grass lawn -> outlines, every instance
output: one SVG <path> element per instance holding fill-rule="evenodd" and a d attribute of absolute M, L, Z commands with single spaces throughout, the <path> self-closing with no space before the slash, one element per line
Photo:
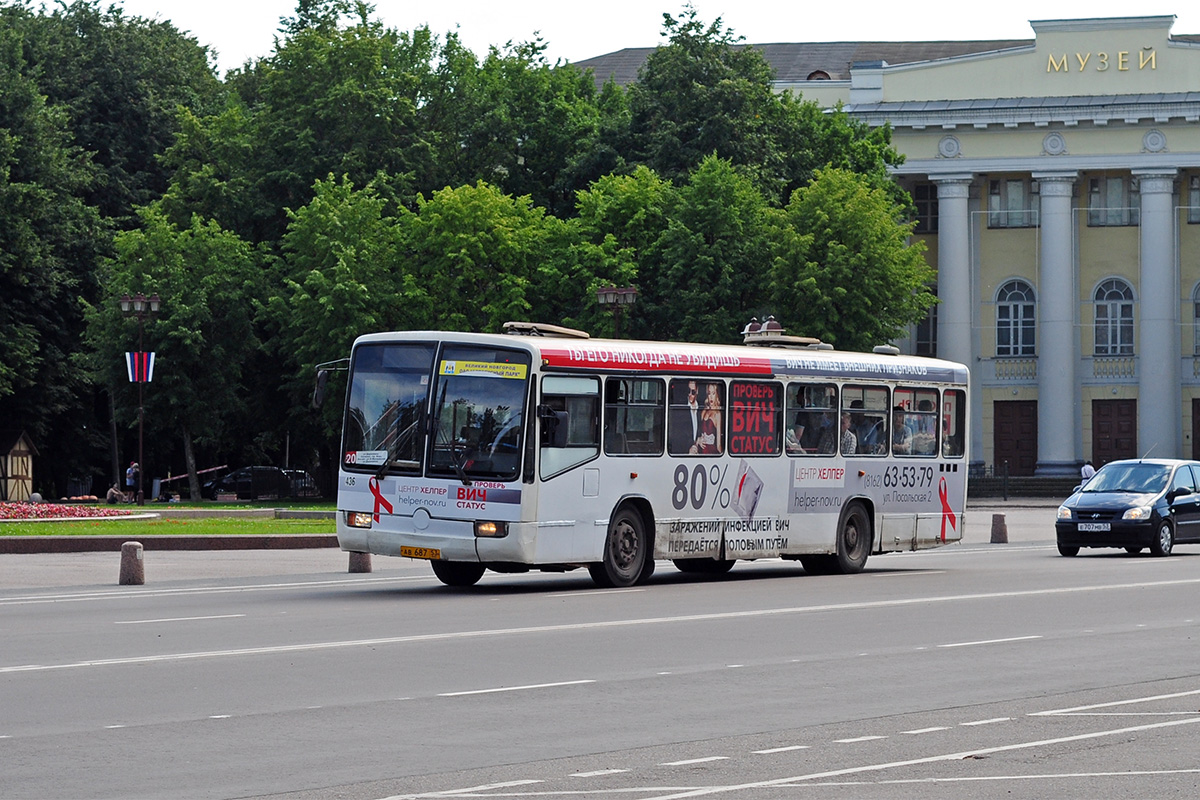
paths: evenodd
<path fill-rule="evenodd" d="M 213 516 L 209 517 L 165 518 L 145 520 L 116 517 L 75 519 L 62 521 L 30 522 L 11 521 L 0 524 L 0 536 L 80 536 L 93 535 L 116 536 L 183 535 L 196 536 L 213 535 L 330 534 L 336 532 L 333 519 L 278 519 L 266 517 Z M 191 503 L 172 504 L 171 508 L 198 508 L 220 510 L 279 507 L 279 503 L 241 503 Z M 314 501 L 287 505 L 290 510 L 334 510 L 334 502 Z M 148 504 L 142 509 L 132 506 L 121 506 L 126 510 L 152 512 L 166 510 L 163 504 Z"/>

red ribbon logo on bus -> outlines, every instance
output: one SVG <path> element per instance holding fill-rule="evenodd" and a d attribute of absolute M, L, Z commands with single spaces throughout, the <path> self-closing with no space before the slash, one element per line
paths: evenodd
<path fill-rule="evenodd" d="M 380 509 L 381 507 L 389 513 L 393 513 L 393 505 L 382 495 L 378 478 L 372 477 L 369 481 L 368 486 L 374 498 L 373 518 L 375 522 L 380 522 Z"/>
<path fill-rule="evenodd" d="M 950 505 L 948 498 L 948 487 L 945 477 L 940 477 L 938 492 L 942 507 L 941 541 L 946 542 L 946 525 L 948 521 L 952 530 L 956 530 L 956 517 Z"/>

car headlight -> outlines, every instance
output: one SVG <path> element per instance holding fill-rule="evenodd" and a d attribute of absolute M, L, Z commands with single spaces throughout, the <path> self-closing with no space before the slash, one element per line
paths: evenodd
<path fill-rule="evenodd" d="M 1149 519 L 1151 512 L 1151 508 L 1146 506 L 1134 507 L 1126 510 L 1122 516 L 1123 520 L 1144 520 Z"/>
<path fill-rule="evenodd" d="M 1072 519 L 1072 513 L 1070 508 L 1064 505 L 1057 508 L 1057 519 L 1062 520 L 1068 520 Z"/>

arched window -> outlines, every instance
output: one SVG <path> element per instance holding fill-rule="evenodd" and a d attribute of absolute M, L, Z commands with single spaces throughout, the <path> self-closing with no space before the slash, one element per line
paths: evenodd
<path fill-rule="evenodd" d="M 1023 280 L 1013 280 L 1004 284 L 997 293 L 996 320 L 996 356 L 1031 356 L 1035 354 L 1035 298 L 1032 286 Z"/>
<path fill-rule="evenodd" d="M 1194 310 L 1194 354 L 1200 355 L 1200 286 L 1193 292 Z"/>
<path fill-rule="evenodd" d="M 1095 310 L 1095 345 L 1094 354 L 1098 356 L 1132 355 L 1134 351 L 1133 342 L 1133 293 L 1130 287 L 1124 280 L 1111 279 L 1101 283 L 1094 294 Z"/>

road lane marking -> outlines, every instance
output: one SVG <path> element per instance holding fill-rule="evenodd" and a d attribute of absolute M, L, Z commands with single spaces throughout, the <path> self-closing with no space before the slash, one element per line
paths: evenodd
<path fill-rule="evenodd" d="M 1012 720 L 1008 717 L 1002 718 L 995 718 L 977 721 L 959 723 L 960 726 L 979 726 L 1003 722 Z"/>
<path fill-rule="evenodd" d="M 711 756 L 663 763 L 659 766 L 682 766 L 730 759 L 726 756 Z"/>
<path fill-rule="evenodd" d="M 903 761 L 887 762 L 735 785 L 713 786 L 645 798 L 641 800 L 673 800 L 772 787 L 779 787 L 802 782 L 809 783 L 825 779 L 887 770 L 897 768 L 960 760 L 997 753 L 1044 747 L 1067 743 L 1097 739 L 1177 726 L 1200 723 L 1200 718 L 1196 718 L 1114 729 L 1051 739 L 1039 740 L 931 756 Z"/>
<path fill-rule="evenodd" d="M 835 743 L 856 743 L 860 742 L 878 740 L 887 738 L 886 736 L 876 735 L 867 735 L 869 736 L 864 736 L 853 738 L 842 739 L 834 740 Z"/>
<path fill-rule="evenodd" d="M 1029 716 L 1048 716 L 1073 714 L 1074 712 L 1089 711 L 1096 709 L 1113 707 L 1162 700 L 1175 699 L 1200 695 L 1200 690 L 1190 690 L 1188 691 L 1121 700 L 1074 707 L 1070 708 L 1030 713 Z"/>
<path fill-rule="evenodd" d="M 804 745 L 791 745 L 793 746 L 788 746 L 752 751 L 755 754 L 774 754 L 784 752 L 806 749 L 810 749 L 810 746 Z"/>
<path fill-rule="evenodd" d="M 634 618 L 509 628 L 454 631 L 367 639 L 332 641 L 208 651 L 84 660 L 47 665 L 26 665 L 0 668 L 0 675 L 9 673 L 152 663 L 167 663 L 200 659 L 268 655 L 402 644 L 594 630 L 699 622 L 748 619 L 854 610 L 871 610 L 883 608 L 902 608 L 972 601 L 1089 593 L 1104 591 L 1163 588 L 1200 584 L 1200 578 L 1075 587 L 1061 587 L 1033 590 L 935 596 L 786 607 L 659 617 Z M 281 584 L 291 586 L 311 586 L 316 584 Z M 332 585 L 346 585 L 338 581 Z M 245 591 L 242 589 L 220 591 Z"/>
<path fill-rule="evenodd" d="M 647 591 L 643 588 L 628 588 L 624 589 L 606 589 L 590 591 L 585 590 L 570 592 L 564 592 L 550 593 L 543 596 L 548 598 L 571 597 L 606 596 L 614 596 L 627 593 L 638 593 Z"/>
<path fill-rule="evenodd" d="M 949 730 L 951 728 L 944 726 L 936 726 L 920 729 L 904 731 L 900 733 L 911 735 L 918 735 L 933 732 Z"/>
<path fill-rule="evenodd" d="M 1015 642 L 1040 639 L 1044 637 L 1038 635 L 1027 635 L 1027 636 L 1004 638 L 1000 639 L 984 640 L 965 642 L 942 644 L 936 646 L 939 648 L 953 648 L 975 646 Z"/>
<path fill-rule="evenodd" d="M 1002 776 L 968 776 L 945 778 L 894 779 L 875 782 L 875 785 L 888 785 L 932 783 L 983 782 L 1050 780 L 1069 778 L 1138 777 L 1190 774 L 1200 773 L 1200 768 L 1186 768 L 1182 769 L 1125 771 L 1117 772 L 1068 773 L 1036 774 Z M 870 784 L 866 782 L 858 781 L 854 785 Z"/>
<path fill-rule="evenodd" d="M 453 692 L 440 693 L 436 696 L 445 697 L 454 697 L 516 691 L 545 688 L 587 684 L 595 683 L 597 681 L 590 679 L 517 686 Z"/>
<path fill-rule="evenodd" d="M 391 577 L 348 578 L 331 580 L 303 581 L 235 586 L 208 586 L 164 589 L 93 591 L 55 594 L 23 595 L 0 598 L 0 606 L 102 600 L 217 594 L 285 590 L 289 589 L 405 582 L 434 582 L 433 576 L 395 576 Z"/>
<path fill-rule="evenodd" d="M 191 617 L 167 618 L 136 620 L 114 621 L 114 624 L 125 625 L 191 621 L 240 618 L 247 616 L 244 614 L 227 614 L 225 615 L 195 616 Z"/>
<path fill-rule="evenodd" d="M 607 769 L 575 773 L 570 774 L 569 777 L 578 777 L 582 778 L 603 776 L 608 775 L 624 773 L 630 771 L 626 769 L 615 769 Z"/>

